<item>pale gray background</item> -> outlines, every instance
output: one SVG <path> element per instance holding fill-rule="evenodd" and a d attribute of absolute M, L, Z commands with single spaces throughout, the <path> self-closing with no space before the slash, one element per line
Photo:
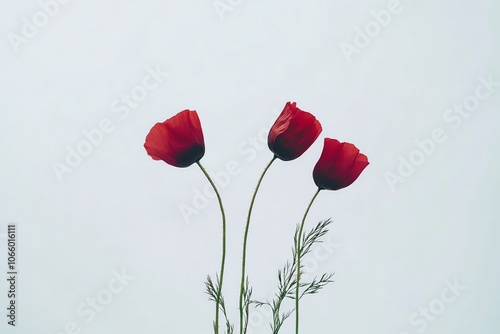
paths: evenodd
<path fill-rule="evenodd" d="M 221 192 L 227 209 L 229 247 L 225 293 L 232 318 L 236 321 L 242 233 L 249 200 L 259 174 L 272 155 L 264 145 L 250 162 L 237 148 L 272 122 L 287 100 L 297 101 L 298 106 L 315 114 L 325 130 L 312 148 L 297 161 L 275 163 L 263 183 L 256 205 L 250 236 L 248 270 L 258 299 L 268 298 L 276 284 L 276 270 L 288 258 L 295 224 L 299 221 L 315 188 L 311 175 L 325 136 L 355 143 L 369 157 L 371 164 L 352 186 L 339 192 L 322 192 L 310 213 L 308 228 L 320 219 L 334 217 L 330 240 L 337 246 L 329 258 L 316 262 L 314 273 L 335 271 L 335 283 L 303 302 L 302 333 L 372 333 L 382 334 L 419 333 L 408 317 L 439 298 L 446 281 L 456 279 L 467 288 L 424 332 L 494 334 L 499 332 L 498 197 L 500 160 L 498 155 L 500 88 L 455 130 L 443 118 L 444 111 L 473 94 L 480 76 L 500 80 L 499 5 L 495 0 L 467 1 L 401 0 L 403 11 L 348 64 L 338 45 L 352 41 L 355 31 L 373 20 L 369 11 L 387 8 L 387 1 L 232 1 L 231 10 L 219 17 L 212 0 L 176 1 L 70 1 L 16 53 L 6 35 L 21 32 L 23 21 L 41 10 L 37 0 L 18 2 L 0 1 L 0 86 L 0 233 L 8 222 L 19 224 L 19 327 L 8 327 L 2 310 L 1 333 L 62 333 L 66 324 L 74 320 L 85 333 L 210 333 L 214 311 L 204 292 L 203 279 L 218 270 L 220 251 L 220 217 L 216 200 L 186 223 L 179 212 L 180 204 L 192 205 L 194 192 L 207 184 L 197 166 L 180 170 L 148 158 L 142 144 L 151 126 L 186 108 L 199 110 L 207 147 L 202 163 L 213 173 L 220 172 L 231 159 L 240 162 L 241 170 Z M 104 117 L 113 120 L 116 129 L 60 183 L 52 170 L 53 161 L 64 162 L 67 145 L 74 148 L 83 138 L 82 131 L 97 127 Z M 417 147 L 414 141 L 429 138 L 434 128 L 443 128 L 448 139 L 392 192 L 383 173 L 397 171 L 400 155 L 407 158 Z M 158 66 L 170 75 L 124 120 L 111 110 L 111 102 L 141 83 L 147 68 Z M 79 304 L 106 288 L 113 271 L 124 269 L 135 278 L 90 324 L 75 312 Z M 6 283 L 0 280 L 0 309 L 6 310 Z M 266 319 L 253 333 L 269 333 Z M 5 244 L 2 240 L 1 268 L 5 268 Z M 282 332 L 291 333 L 292 317 Z M 257 314 L 253 323 L 262 322 Z"/>

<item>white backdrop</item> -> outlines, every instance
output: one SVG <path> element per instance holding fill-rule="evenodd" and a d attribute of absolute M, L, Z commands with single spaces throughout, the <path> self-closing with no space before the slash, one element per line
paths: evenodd
<path fill-rule="evenodd" d="M 269 299 L 276 285 L 276 270 L 289 258 L 293 232 L 316 188 L 310 173 L 320 154 L 324 136 L 355 143 L 372 162 L 353 185 L 337 192 L 322 192 L 308 215 L 307 229 L 321 219 L 332 217 L 335 222 L 326 241 L 305 264 L 309 275 L 335 271 L 334 282 L 317 295 L 306 298 L 302 305 L 302 333 L 355 333 L 408 334 L 418 333 L 497 334 L 500 326 L 497 310 L 500 301 L 498 255 L 498 195 L 500 159 L 498 154 L 500 90 L 499 3 L 493 0 L 467 1 L 394 0 L 338 1 L 257 1 L 227 0 L 161 1 L 29 0 L 21 2 L 0 1 L 1 68 L 0 95 L 0 233 L 2 270 L 7 272 L 6 228 L 9 223 L 17 223 L 18 267 L 16 327 L 7 325 L 7 281 L 0 280 L 1 333 L 210 333 L 214 307 L 204 292 L 203 280 L 220 268 L 220 215 L 216 201 L 203 195 L 206 181 L 196 165 L 182 170 L 151 159 L 142 146 L 151 126 L 186 108 L 198 110 L 205 135 L 206 154 L 201 163 L 218 179 L 228 216 L 228 258 L 224 292 L 232 318 L 236 323 L 243 228 L 250 197 L 261 171 L 272 156 L 265 140 L 269 126 L 287 101 L 296 101 L 299 107 L 314 114 L 324 126 L 319 140 L 300 158 L 290 162 L 277 161 L 266 176 L 257 199 L 249 239 L 248 270 L 256 299 Z M 267 312 L 253 312 L 250 323 L 252 333 L 269 333 Z M 228 162 L 239 163 L 233 174 L 225 174 Z M 292 333 L 293 318 L 289 319 L 281 333 Z"/>

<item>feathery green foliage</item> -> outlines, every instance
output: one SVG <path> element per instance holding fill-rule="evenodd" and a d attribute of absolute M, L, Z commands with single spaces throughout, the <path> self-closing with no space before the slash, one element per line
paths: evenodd
<path fill-rule="evenodd" d="M 272 301 L 251 301 L 256 307 L 269 306 L 271 309 L 273 318 L 270 326 L 273 334 L 278 334 L 280 329 L 287 318 L 293 313 L 294 309 L 283 312 L 281 310 L 283 302 L 287 299 L 295 300 L 297 260 L 297 241 L 299 233 L 299 224 L 295 230 L 294 241 L 294 245 L 292 249 L 292 259 L 286 263 L 282 269 L 278 270 L 278 291 Z M 301 248 L 299 253 L 301 259 L 311 252 L 313 246 L 318 243 L 322 242 L 321 238 L 329 232 L 328 227 L 332 222 L 331 218 L 326 220 L 321 221 L 312 229 L 306 234 L 304 234 L 301 243 Z M 300 300 L 303 296 L 317 293 L 325 286 L 332 281 L 333 273 L 328 274 L 323 274 L 320 278 L 316 277 L 310 282 L 301 283 L 299 287 L 304 288 L 299 298 Z"/>
<path fill-rule="evenodd" d="M 219 284 L 219 279 L 217 275 L 216 276 L 215 284 L 209 274 L 205 283 L 206 288 L 206 292 L 209 296 L 209 300 L 217 303 L 217 299 Z M 218 301 L 219 307 L 225 319 L 226 329 L 226 334 L 233 334 L 234 329 L 234 325 L 231 324 L 228 318 L 224 299 L 222 295 L 221 295 Z M 216 325 L 214 320 L 213 326 L 215 330 Z"/>
<path fill-rule="evenodd" d="M 243 315 L 243 333 L 247 333 L 247 331 L 249 320 L 249 308 L 251 303 L 252 289 L 249 284 L 249 280 L 247 276 L 247 278 L 244 286 L 243 303 L 244 312 Z"/>

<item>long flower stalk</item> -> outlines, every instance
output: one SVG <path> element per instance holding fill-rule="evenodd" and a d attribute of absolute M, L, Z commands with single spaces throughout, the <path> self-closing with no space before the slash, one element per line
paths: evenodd
<path fill-rule="evenodd" d="M 301 223 L 297 239 L 296 252 L 297 252 L 296 257 L 297 261 L 296 272 L 296 282 L 295 305 L 295 310 L 296 322 L 295 326 L 296 328 L 295 333 L 298 334 L 299 332 L 299 302 L 300 298 L 299 294 L 300 286 L 301 262 L 301 249 L 302 245 L 301 245 L 303 230 L 306 218 L 313 203 L 322 189 L 318 188 L 311 200 L 306 210 L 303 218 Z"/>
<path fill-rule="evenodd" d="M 256 196 L 260 187 L 262 181 L 266 173 L 272 164 L 278 157 L 274 156 L 265 168 L 258 181 L 256 188 L 252 197 L 248 213 L 247 218 L 244 235 L 243 245 L 242 260 L 242 267 L 239 304 L 240 318 L 240 334 L 244 334 L 244 326 L 246 330 L 246 327 L 244 324 L 244 310 L 245 306 L 243 301 L 245 292 L 246 264 L 246 258 L 247 242 L 250 223 L 251 216 Z"/>
<path fill-rule="evenodd" d="M 214 333 L 218 334 L 219 330 L 219 311 L 222 291 L 224 272 L 225 267 L 226 249 L 226 219 L 221 197 L 217 188 L 215 184 L 205 169 L 198 160 L 198 162 L 196 162 L 208 180 L 215 192 L 218 200 L 222 216 L 222 255 L 220 271 L 219 279 L 218 284 L 217 297 L 215 301 L 216 303 L 215 321 L 214 328 Z"/>

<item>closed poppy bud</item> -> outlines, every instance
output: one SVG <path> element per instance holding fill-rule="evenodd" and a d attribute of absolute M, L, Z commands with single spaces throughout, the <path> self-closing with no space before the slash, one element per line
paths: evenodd
<path fill-rule="evenodd" d="M 366 155 L 362 154 L 356 146 L 350 143 L 341 143 L 336 139 L 325 138 L 323 150 L 319 160 L 315 166 L 313 172 L 313 178 L 315 183 L 320 189 L 337 190 L 344 188 L 352 184 L 359 176 L 363 170 L 367 167 L 369 163 Z"/>
<path fill-rule="evenodd" d="M 168 164 L 177 167 L 187 167 L 198 161 L 204 156 L 205 150 L 204 139 L 200 121 L 196 111 L 184 110 L 174 116 L 161 123 L 155 124 L 146 137 L 144 146 L 148 154 L 155 160 L 163 160 Z"/>
<path fill-rule="evenodd" d="M 283 161 L 287 161 L 295 159 L 302 155 L 315 141 L 318 137 L 322 130 L 321 124 L 313 115 L 307 112 L 303 111 L 296 107 L 296 103 L 287 102 L 283 110 L 270 130 L 268 137 L 268 146 L 275 156 Z"/>

